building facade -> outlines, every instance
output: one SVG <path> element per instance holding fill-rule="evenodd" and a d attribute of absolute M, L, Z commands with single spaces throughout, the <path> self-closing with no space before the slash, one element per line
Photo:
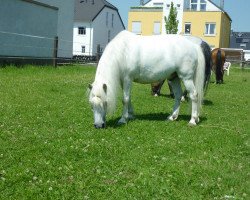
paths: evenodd
<path fill-rule="evenodd" d="M 57 35 L 58 37 L 58 50 L 57 57 L 72 57 L 72 51 L 73 45 L 72 41 L 73 31 L 73 22 L 74 4 L 70 1 L 66 1 L 60 2 L 56 0 L 0 0 L 0 43 L 2 44 L 0 47 L 0 56 L 5 57 L 22 57 L 45 58 L 51 58 L 54 54 L 54 40 Z"/>
<path fill-rule="evenodd" d="M 231 19 L 225 11 L 220 7 L 215 4 L 209 0 L 179 0 L 175 1 L 171 0 L 151 0 L 144 4 L 136 7 L 131 7 L 129 13 L 128 26 L 128 30 L 142 35 L 151 35 L 159 32 L 155 31 L 156 27 L 155 23 L 160 20 L 160 34 L 166 34 L 164 17 L 168 17 L 170 9 L 171 2 L 173 2 L 174 6 L 177 10 L 177 20 L 179 21 L 178 28 L 178 34 L 188 35 L 192 35 L 200 37 L 204 40 L 208 42 L 212 48 L 217 47 L 229 47 L 230 39 Z"/>
<path fill-rule="evenodd" d="M 95 1 L 93 0 L 85 1 L 75 0 L 75 13 L 74 17 L 73 40 L 73 55 L 95 56 L 97 52 L 97 48 L 100 47 L 100 51 L 102 52 L 108 43 L 121 31 L 125 29 L 125 27 L 123 23 L 117 8 L 111 4 L 104 0 Z"/>

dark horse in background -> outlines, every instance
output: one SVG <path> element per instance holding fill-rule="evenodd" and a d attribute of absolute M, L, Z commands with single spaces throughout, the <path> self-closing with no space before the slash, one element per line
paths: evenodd
<path fill-rule="evenodd" d="M 219 84 L 223 83 L 224 68 L 223 67 L 225 62 L 226 56 L 226 54 L 224 50 L 219 48 L 214 48 L 216 49 L 213 49 L 211 53 L 212 63 L 212 70 L 215 74 L 216 78 L 216 84 Z"/>

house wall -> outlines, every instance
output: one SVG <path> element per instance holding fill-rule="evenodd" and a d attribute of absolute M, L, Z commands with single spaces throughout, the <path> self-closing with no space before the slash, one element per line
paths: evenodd
<path fill-rule="evenodd" d="M 93 32 L 92 23 L 84 22 L 76 22 L 74 23 L 73 34 L 73 55 L 85 55 L 87 56 L 92 55 L 92 50 L 93 36 Z M 86 27 L 86 34 L 84 35 L 79 35 L 78 32 L 78 27 Z M 82 46 L 85 46 L 85 53 L 82 53 Z"/>
<path fill-rule="evenodd" d="M 187 23 L 191 23 L 191 35 L 197 36 L 202 38 L 204 40 L 209 43 L 211 47 L 220 47 L 220 42 L 221 22 L 221 12 L 201 12 L 193 11 L 195 12 L 190 11 L 186 11 L 183 15 L 183 23 L 182 34 L 184 34 L 184 24 Z M 214 23 L 216 24 L 215 35 L 205 35 L 205 24 L 207 23 Z"/>
<path fill-rule="evenodd" d="M 57 35 L 59 39 L 58 46 L 58 57 L 67 57 L 71 58 L 72 56 L 73 42 L 72 44 L 73 38 L 73 33 L 74 13 L 74 1 L 72 0 L 37 0 L 40 2 L 54 6 L 58 7 L 59 8 L 58 13 Z"/>
<path fill-rule="evenodd" d="M 128 21 L 128 30 L 132 32 L 132 22 L 141 22 L 141 35 L 153 35 L 154 23 L 158 21 L 161 22 L 161 27 L 163 26 L 162 21 L 163 17 L 163 13 L 162 9 L 140 9 L 134 9 L 129 12 Z"/>
<path fill-rule="evenodd" d="M 124 28 L 122 22 L 119 16 L 117 11 L 113 9 L 107 8 L 109 7 L 104 7 L 104 8 L 94 20 L 92 23 L 93 31 L 93 42 L 92 46 L 93 52 L 92 50 L 92 55 L 96 55 L 97 51 L 97 46 L 100 45 L 102 51 L 104 49 L 110 40 L 111 40 L 120 32 L 125 29 Z M 108 24 L 106 24 L 106 16 L 108 12 Z M 114 16 L 113 27 L 112 25 L 112 13 Z M 109 36 L 110 33 L 110 38 Z"/>
<path fill-rule="evenodd" d="M 231 22 L 227 15 L 225 13 L 221 13 L 221 26 L 220 43 L 220 47 L 225 48 L 229 48 L 230 46 L 230 40 L 231 26 Z"/>
<path fill-rule="evenodd" d="M 0 0 L 0 44 L 0 56 L 20 56 L 43 57 L 52 57 L 53 53 L 53 46 L 54 42 L 53 38 L 57 35 L 57 29 L 58 9 L 44 5 L 35 4 L 27 1 L 13 0 Z M 38 36 L 40 37 L 28 37 L 28 35 Z"/>
<path fill-rule="evenodd" d="M 174 4 L 174 6 L 177 10 L 177 20 L 179 21 L 178 26 L 178 32 L 176 33 L 180 33 L 182 29 L 183 8 L 183 0 L 174 0 L 176 1 L 168 0 L 153 0 L 146 3 L 143 7 L 136 9 L 131 9 L 129 13 L 128 28 L 128 30 L 132 31 L 132 22 L 135 21 L 140 21 L 142 24 L 142 35 L 152 35 L 153 33 L 154 22 L 156 21 L 160 21 L 161 23 L 161 34 L 166 34 L 165 23 L 165 17 L 168 18 L 170 11 L 170 6 L 172 1 Z"/>

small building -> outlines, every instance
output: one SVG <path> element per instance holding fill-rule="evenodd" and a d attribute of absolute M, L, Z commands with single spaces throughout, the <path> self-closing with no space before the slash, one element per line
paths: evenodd
<path fill-rule="evenodd" d="M 106 46 L 109 42 L 111 40 L 121 31 L 125 29 L 125 27 L 119 13 L 117 8 L 115 6 L 104 0 L 75 0 L 75 13 L 74 17 L 73 40 L 73 55 L 95 56 L 97 52 L 97 47 L 99 46 L 102 52 Z"/>
<path fill-rule="evenodd" d="M 164 18 L 168 17 L 170 9 L 171 2 L 173 2 L 175 7 L 177 11 L 177 20 L 179 21 L 178 28 L 178 34 L 189 35 L 197 36 L 208 42 L 212 48 L 217 47 L 229 47 L 230 37 L 231 21 L 232 21 L 228 14 L 222 9 L 223 5 L 218 6 L 210 0 L 151 0 L 146 3 L 141 2 L 141 6 L 131 7 L 128 16 L 128 30 L 133 32 L 137 34 L 146 35 L 162 34 L 166 34 L 165 26 L 165 22 Z"/>
<path fill-rule="evenodd" d="M 239 49 L 250 50 L 250 32 L 233 32 L 232 30 L 230 37 L 230 48 L 235 48 Z"/>
<path fill-rule="evenodd" d="M 55 37 L 58 36 L 58 50 L 57 57 L 66 57 L 71 58 L 73 45 L 72 43 L 73 29 L 74 4 L 70 1 L 64 1 L 60 2 L 56 0 L 0 0 L 0 44 L 1 42 L 0 53 L 1 60 L 8 58 L 26 58 L 39 60 L 46 59 L 51 60 L 54 53 L 54 47 Z"/>

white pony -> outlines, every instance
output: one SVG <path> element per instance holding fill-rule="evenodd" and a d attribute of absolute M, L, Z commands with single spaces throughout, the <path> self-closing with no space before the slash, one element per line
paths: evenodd
<path fill-rule="evenodd" d="M 180 102 L 182 94 L 180 79 L 182 80 L 189 94 L 192 104 L 192 111 L 190 125 L 196 125 L 199 121 L 199 115 L 204 92 L 203 87 L 205 79 L 205 59 L 201 43 L 185 37 L 178 35 L 139 36 L 127 31 L 121 31 L 107 46 L 99 62 L 93 84 L 89 86 L 90 92 L 89 97 L 89 101 L 92 107 L 94 115 L 94 126 L 97 128 L 104 128 L 106 125 L 106 115 L 108 111 L 113 112 L 116 106 L 117 90 L 120 85 L 123 90 L 123 111 L 122 116 L 118 123 L 120 124 L 127 123 L 129 119 L 133 119 L 133 110 L 130 97 L 132 82 L 142 83 L 144 84 L 157 82 L 166 79 L 170 79 L 175 98 L 175 102 L 172 114 L 167 118 L 172 121 L 177 119 L 179 112 Z"/>

